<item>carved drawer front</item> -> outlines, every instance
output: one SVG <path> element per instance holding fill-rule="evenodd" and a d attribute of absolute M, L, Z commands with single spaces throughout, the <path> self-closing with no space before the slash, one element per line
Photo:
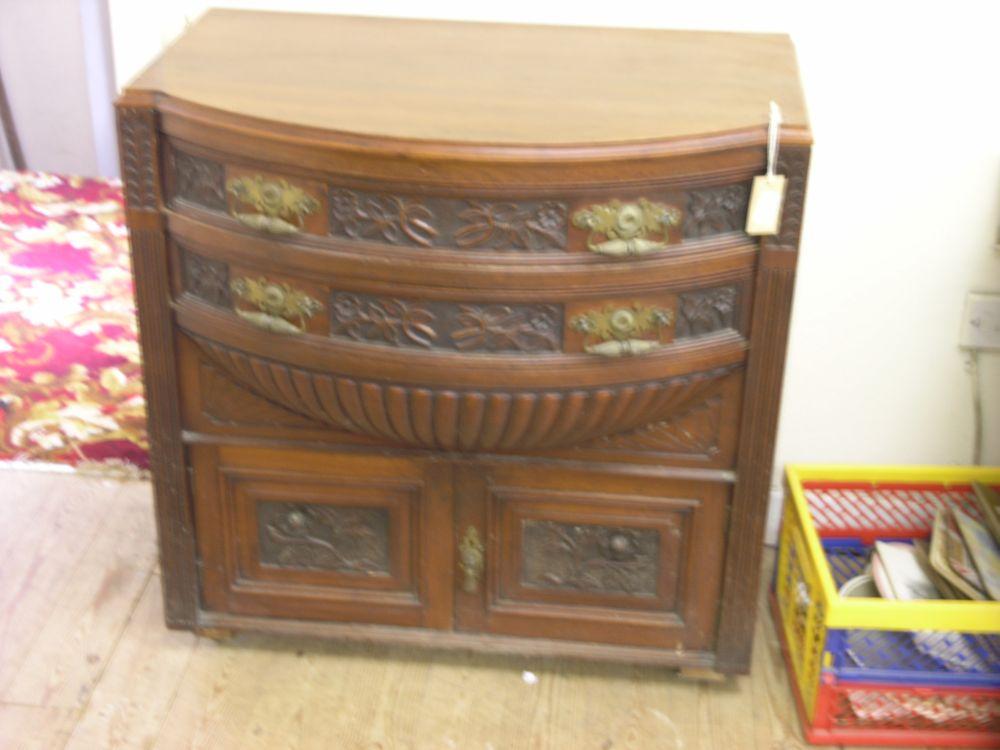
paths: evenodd
<path fill-rule="evenodd" d="M 263 170 L 242 165 L 239 157 L 206 154 L 198 147 L 172 140 L 167 153 L 166 192 L 171 208 L 183 213 L 193 209 L 229 216 L 251 231 L 270 236 L 320 235 L 331 240 L 419 250 L 446 250 L 463 253 L 587 253 L 620 260 L 681 251 L 683 245 L 730 236 L 742 240 L 749 194 L 749 177 L 723 184 L 680 188 L 654 187 L 641 192 L 592 189 L 583 195 L 566 191 L 535 197 L 468 194 L 438 195 L 388 186 L 374 189 L 346 186 L 334 177 L 289 175 L 276 166 Z"/>
<path fill-rule="evenodd" d="M 455 491 L 459 500 L 455 533 L 461 560 L 463 540 L 474 533 L 482 539 L 482 568 L 475 585 L 461 586 L 456 595 L 459 628 L 499 633 L 695 650 L 712 646 L 723 551 L 723 522 L 729 487 L 714 484 L 548 468 L 498 466 L 460 468 Z"/>
<path fill-rule="evenodd" d="M 357 342 L 403 351 L 479 354 L 523 355 L 553 353 L 588 353 L 600 357 L 629 357 L 642 355 L 676 342 L 684 342 L 726 332 L 745 334 L 749 310 L 749 281 L 745 278 L 722 283 L 692 280 L 676 292 L 564 298 L 558 289 L 553 291 L 551 301 L 484 300 L 477 289 L 467 290 L 468 299 L 435 298 L 428 295 L 370 293 L 345 289 L 343 280 L 293 275 L 277 266 L 267 269 L 182 248 L 177 251 L 179 291 L 221 309 L 230 310 L 249 323 L 272 333 L 291 335 L 310 332 L 336 342 Z"/>
<path fill-rule="evenodd" d="M 203 561 L 203 592 L 206 609 L 239 614 L 360 621 L 441 628 L 447 621 L 447 590 L 434 579 L 437 534 L 447 533 L 449 483 L 415 460 L 244 448 L 198 446 L 192 449 L 199 551 Z"/>

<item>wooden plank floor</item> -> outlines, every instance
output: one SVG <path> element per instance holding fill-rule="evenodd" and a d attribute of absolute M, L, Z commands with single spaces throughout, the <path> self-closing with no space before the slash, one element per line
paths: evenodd
<path fill-rule="evenodd" d="M 244 634 L 222 644 L 163 628 L 149 484 L 64 475 L 0 470 L 0 748 L 7 750 L 187 749 L 444 750 L 600 750 L 649 749 L 790 750 L 803 747 L 773 627 L 766 613 L 759 620 L 752 675 L 719 685 L 688 682 L 662 669 L 418 650 Z M 535 674 L 537 682 L 523 680 L 525 670 Z"/>

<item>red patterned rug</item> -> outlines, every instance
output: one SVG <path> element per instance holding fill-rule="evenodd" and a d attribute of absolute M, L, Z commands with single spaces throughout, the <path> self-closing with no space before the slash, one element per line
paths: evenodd
<path fill-rule="evenodd" d="M 126 229 L 119 181 L 0 171 L 0 461 L 60 464 L 111 473 L 142 474 L 148 466 L 144 401 Z"/>

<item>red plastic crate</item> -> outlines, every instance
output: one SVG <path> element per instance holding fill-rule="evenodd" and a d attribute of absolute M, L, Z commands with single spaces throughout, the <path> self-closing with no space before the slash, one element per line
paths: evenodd
<path fill-rule="evenodd" d="M 777 627 L 787 673 L 805 739 L 812 744 L 877 745 L 904 747 L 925 745 L 998 749 L 1000 745 L 1000 698 L 996 689 L 951 688 L 838 681 L 832 673 L 822 672 L 815 698 L 813 718 L 809 718 L 790 659 L 784 631 Z M 770 598 L 772 617 L 779 623 L 781 616 L 773 592 Z"/>

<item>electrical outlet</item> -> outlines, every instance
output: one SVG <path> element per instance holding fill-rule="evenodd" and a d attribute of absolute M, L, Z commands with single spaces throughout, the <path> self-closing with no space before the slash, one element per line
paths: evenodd
<path fill-rule="evenodd" d="M 1000 294 L 974 293 L 968 293 L 966 300 L 959 343 L 962 348 L 1000 350 Z"/>

